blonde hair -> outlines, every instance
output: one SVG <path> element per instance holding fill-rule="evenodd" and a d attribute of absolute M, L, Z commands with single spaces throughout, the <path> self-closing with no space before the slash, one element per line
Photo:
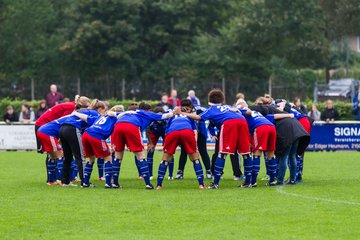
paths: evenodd
<path fill-rule="evenodd" d="M 100 108 L 106 109 L 106 107 L 107 107 L 105 103 L 97 99 L 95 99 L 91 102 L 90 107 L 90 108 L 94 110 L 98 110 Z"/>
<path fill-rule="evenodd" d="M 85 96 L 80 96 L 82 97 L 78 97 L 76 101 L 76 108 L 78 109 L 82 108 L 86 108 L 90 106 L 90 99 Z"/>
<path fill-rule="evenodd" d="M 117 112 L 124 112 L 124 106 L 122 105 L 117 105 L 113 106 L 110 110 L 110 111 Z"/>

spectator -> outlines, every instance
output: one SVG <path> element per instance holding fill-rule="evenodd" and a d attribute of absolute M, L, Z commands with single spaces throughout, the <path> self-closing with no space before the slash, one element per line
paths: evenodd
<path fill-rule="evenodd" d="M 46 99 L 47 106 L 50 108 L 56 105 L 62 101 L 64 99 L 62 94 L 59 92 L 57 92 L 57 86 L 54 84 L 53 83 L 50 87 L 50 92 L 47 94 Z"/>
<path fill-rule="evenodd" d="M 324 110 L 322 111 L 321 116 L 321 120 L 324 121 L 328 122 L 332 122 L 339 119 L 339 115 L 337 111 L 333 106 L 333 101 L 329 99 L 328 99 L 326 103 L 326 106 Z"/>
<path fill-rule="evenodd" d="M 9 105 L 6 109 L 6 111 L 4 115 L 3 116 L 3 120 L 7 123 L 5 124 L 10 124 L 12 122 L 17 122 L 18 120 L 18 118 L 17 113 L 16 113 L 11 105 Z"/>
<path fill-rule="evenodd" d="M 196 97 L 195 92 L 194 90 L 190 90 L 189 92 L 188 90 L 188 95 L 187 99 L 191 100 L 192 104 L 195 106 L 200 106 L 201 104 L 200 105 L 200 100 Z"/>
<path fill-rule="evenodd" d="M 359 84 L 358 90 L 355 95 L 353 101 L 352 113 L 354 114 L 354 120 L 360 120 L 360 93 L 359 95 L 360 91 L 360 86 Z"/>
<path fill-rule="evenodd" d="M 35 119 L 35 115 L 33 111 L 31 109 L 30 105 L 26 104 L 23 104 L 22 107 L 22 109 L 19 116 L 19 122 L 24 123 L 29 123 L 34 121 Z"/>
<path fill-rule="evenodd" d="M 36 120 L 49 109 L 47 108 L 46 104 L 46 100 L 41 100 L 40 103 L 39 108 L 36 112 L 35 117 Z"/>
<path fill-rule="evenodd" d="M 64 98 L 63 101 L 65 103 L 70 102 L 70 99 L 68 98 Z"/>
<path fill-rule="evenodd" d="M 317 108 L 316 104 L 313 104 L 312 107 L 311 111 L 308 112 L 308 117 L 309 117 L 315 121 L 320 121 L 321 119 L 321 113 Z"/>
<path fill-rule="evenodd" d="M 245 95 L 242 93 L 237 93 L 236 98 L 236 103 L 237 101 L 237 100 L 241 99 L 245 100 Z"/>
<path fill-rule="evenodd" d="M 168 102 L 169 98 L 168 100 L 168 96 L 165 92 L 164 94 L 162 94 L 161 100 L 159 104 L 156 106 L 161 106 L 164 110 L 165 112 L 168 111 L 168 110 L 173 108 L 171 104 Z"/>
<path fill-rule="evenodd" d="M 172 105 L 172 109 L 173 108 L 177 106 L 180 106 L 180 100 L 181 99 L 177 98 L 177 90 L 173 89 L 172 88 L 170 95 L 170 99 L 169 97 L 168 102 Z"/>
<path fill-rule="evenodd" d="M 296 108 L 300 109 L 304 114 L 308 114 L 308 112 L 307 108 L 303 105 L 301 103 L 301 99 L 299 98 L 295 98 L 293 102 L 293 104 L 294 104 Z"/>

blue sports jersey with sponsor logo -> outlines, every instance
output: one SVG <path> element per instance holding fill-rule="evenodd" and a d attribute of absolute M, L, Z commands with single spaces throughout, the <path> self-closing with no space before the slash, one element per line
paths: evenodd
<path fill-rule="evenodd" d="M 168 122 L 166 126 L 166 134 L 167 134 L 174 131 L 188 129 L 192 130 L 196 130 L 197 129 L 195 121 L 187 116 L 182 114 L 177 114 L 168 120 Z"/>
<path fill-rule="evenodd" d="M 95 138 L 97 139 L 106 140 L 112 133 L 114 129 L 114 126 L 117 120 L 117 118 L 118 117 L 114 116 L 102 115 L 104 116 L 99 116 L 94 123 L 94 124 L 85 130 L 90 136 Z"/>
<path fill-rule="evenodd" d="M 62 125 L 67 124 L 67 125 L 71 125 L 82 131 L 86 130 L 84 129 L 91 126 L 99 116 L 99 114 L 97 111 L 93 110 L 89 110 L 85 109 L 87 110 L 81 110 L 78 112 L 87 115 L 88 115 L 87 120 L 86 122 L 74 115 L 68 116 L 66 120 L 62 123 Z"/>
<path fill-rule="evenodd" d="M 251 115 L 249 115 L 245 114 L 247 110 L 241 109 L 239 109 L 245 117 L 246 121 L 247 121 L 249 130 L 251 134 L 252 135 L 253 135 L 256 128 L 262 125 L 273 125 L 271 122 L 260 113 L 256 111 L 252 111 Z"/>
<path fill-rule="evenodd" d="M 54 138 L 59 138 L 59 133 L 61 126 L 66 120 L 69 115 L 62 117 L 58 119 L 52 121 L 41 126 L 38 130 L 38 132 L 41 132 L 49 136 L 56 137 Z"/>
<path fill-rule="evenodd" d="M 244 116 L 239 112 L 232 111 L 233 107 L 229 105 L 216 105 L 209 108 L 204 112 L 199 115 L 204 121 L 208 120 L 212 120 L 218 129 L 220 129 L 223 122 L 227 120 L 236 119 L 244 119 Z"/>
<path fill-rule="evenodd" d="M 159 114 L 148 111 L 147 111 L 139 109 L 133 111 L 136 113 L 132 114 L 126 114 L 118 120 L 117 121 L 116 123 L 126 122 L 134 125 L 140 127 L 141 131 L 144 131 L 149 124 L 153 121 L 158 121 L 162 120 L 162 114 Z"/>

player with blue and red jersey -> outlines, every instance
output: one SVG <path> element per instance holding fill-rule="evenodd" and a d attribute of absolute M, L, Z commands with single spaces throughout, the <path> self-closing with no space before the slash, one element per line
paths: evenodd
<path fill-rule="evenodd" d="M 118 182 L 111 183 L 112 177 L 112 157 L 108 145 L 106 141 L 112 133 L 116 122 L 122 116 L 128 112 L 116 114 L 122 110 L 119 105 L 114 107 L 104 115 L 99 116 L 94 123 L 94 124 L 87 128 L 82 136 L 82 142 L 84 150 L 85 157 L 90 159 L 85 165 L 84 174 L 84 183 L 83 187 L 90 187 L 90 179 L 93 168 L 93 165 L 95 161 L 95 158 L 103 158 L 105 162 L 105 188 L 117 188 L 121 187 Z M 86 122 L 88 115 L 75 112 L 74 115 L 80 118 Z"/>
<path fill-rule="evenodd" d="M 57 181 L 56 180 L 60 181 L 62 172 L 62 148 L 59 142 L 59 134 L 60 128 L 62 123 L 66 120 L 67 116 L 63 117 L 45 124 L 40 127 L 37 131 L 37 138 L 40 142 L 42 151 L 48 153 L 49 157 L 49 161 L 47 165 L 48 179 L 47 185 L 56 185 Z"/>
<path fill-rule="evenodd" d="M 167 167 L 168 163 L 173 159 L 173 154 L 175 153 L 177 146 L 182 145 L 193 163 L 194 168 L 198 181 L 200 189 L 205 189 L 204 183 L 204 179 L 203 170 L 201 164 L 199 160 L 199 154 L 197 150 L 197 146 L 196 139 L 197 131 L 196 122 L 189 117 L 183 114 L 177 114 L 170 119 L 169 118 L 166 128 L 166 133 L 164 143 L 162 160 L 159 166 L 157 184 L 156 190 L 162 189 L 162 184 Z M 181 110 L 188 113 L 192 112 L 193 107 L 191 101 L 188 99 L 183 99 L 181 102 Z"/>
<path fill-rule="evenodd" d="M 167 122 L 163 120 L 164 121 L 154 121 L 150 124 L 146 130 L 147 138 L 148 138 L 148 142 L 147 147 L 148 145 L 147 154 L 147 160 L 149 168 L 150 178 L 152 178 L 153 174 L 153 158 L 155 150 L 155 148 L 160 137 L 162 138 L 164 144 L 166 126 Z M 174 160 L 172 159 L 169 163 L 169 179 L 172 179 L 173 173 L 174 164 Z M 165 112 L 162 107 L 157 107 L 154 109 L 154 113 L 161 114 Z"/>
<path fill-rule="evenodd" d="M 275 182 L 276 166 L 275 152 L 276 144 L 276 129 L 274 125 L 266 118 L 260 113 L 256 111 L 251 111 L 248 107 L 247 103 L 243 99 L 239 99 L 236 104 L 244 116 L 248 124 L 249 129 L 251 136 L 251 142 L 253 155 L 252 166 L 251 168 L 245 165 L 244 164 L 246 177 L 244 183 L 239 186 L 244 187 L 257 187 L 257 177 L 260 170 L 260 159 L 262 152 L 266 152 L 266 157 L 269 159 L 268 166 L 269 179 L 268 186 L 273 186 L 277 183 Z M 248 177 L 248 172 L 251 172 L 251 178 Z"/>
<path fill-rule="evenodd" d="M 208 97 L 210 107 L 204 112 L 199 115 L 187 113 L 182 113 L 196 120 L 212 120 L 220 131 L 219 144 L 219 154 L 215 162 L 214 177 L 214 183 L 208 188 L 213 189 L 217 189 L 222 173 L 224 167 L 227 154 L 234 154 L 235 151 L 243 155 L 244 161 L 244 166 L 246 163 L 249 167 L 252 163 L 250 152 L 250 140 L 247 123 L 244 117 L 241 113 L 233 111 L 233 107 L 224 104 L 225 98 L 223 92 L 217 88 L 209 92 Z M 180 109 L 176 108 L 176 113 L 181 113 Z"/>
<path fill-rule="evenodd" d="M 139 109 L 134 109 L 134 114 L 126 114 L 116 122 L 113 133 L 111 137 L 111 142 L 114 147 L 115 151 L 115 159 L 113 162 L 113 166 L 115 165 L 118 170 L 117 177 L 119 174 L 122 160 L 125 148 L 125 144 L 129 149 L 129 150 L 135 154 L 137 160 L 139 160 L 138 167 L 143 178 L 146 184 L 146 189 L 152 189 L 154 188 L 150 182 L 150 177 L 148 165 L 143 152 L 144 147 L 142 141 L 141 135 L 141 131 L 144 131 L 147 127 L 152 121 L 158 121 L 163 120 L 169 118 L 173 116 L 172 112 L 165 114 L 157 114 L 143 109 L 148 109 L 149 104 L 142 103 L 139 105 Z"/>

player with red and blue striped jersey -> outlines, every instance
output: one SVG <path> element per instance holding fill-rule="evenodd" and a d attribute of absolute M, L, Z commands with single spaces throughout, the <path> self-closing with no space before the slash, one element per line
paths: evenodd
<path fill-rule="evenodd" d="M 129 150 L 135 154 L 137 160 L 139 160 L 138 165 L 141 174 L 146 184 L 146 189 L 154 189 L 150 181 L 150 177 L 148 165 L 143 152 L 144 147 L 142 141 L 141 132 L 145 130 L 149 124 L 153 121 L 160 121 L 169 118 L 173 116 L 172 112 L 164 114 L 158 114 L 145 110 L 151 108 L 150 104 L 140 103 L 139 108 L 134 110 L 134 114 L 126 114 L 116 122 L 113 133 L 111 137 L 111 142 L 114 147 L 115 151 L 115 159 L 113 162 L 113 167 L 115 163 L 120 172 L 121 164 L 125 148 L 125 144 L 129 149 Z"/>
<path fill-rule="evenodd" d="M 167 167 L 168 163 L 173 159 L 173 154 L 175 153 L 177 146 L 182 145 L 193 163 L 194 168 L 198 181 L 200 189 L 205 189 L 204 183 L 204 179 L 203 170 L 201 164 L 199 160 L 199 154 L 197 150 L 197 145 L 196 140 L 197 130 L 196 123 L 194 120 L 183 114 L 177 114 L 169 119 L 166 128 L 166 134 L 164 143 L 162 160 L 159 166 L 157 184 L 156 190 L 162 189 L 162 184 Z M 181 102 L 181 108 L 184 112 L 191 113 L 193 108 L 191 101 L 188 99 L 183 99 Z"/>
<path fill-rule="evenodd" d="M 195 120 L 212 120 L 220 131 L 219 144 L 219 154 L 215 162 L 214 177 L 214 181 L 212 185 L 207 188 L 217 189 L 222 173 L 224 167 L 227 154 L 233 154 L 236 150 L 243 155 L 244 161 L 244 167 L 252 167 L 252 162 L 250 154 L 250 140 L 247 123 L 244 117 L 241 113 L 233 111 L 233 107 L 225 104 L 224 105 L 225 99 L 223 92 L 219 89 L 215 89 L 209 92 L 208 97 L 210 107 L 204 112 L 199 115 L 188 113 L 183 113 L 184 114 Z M 180 108 L 176 108 L 176 113 L 182 113 Z"/>

